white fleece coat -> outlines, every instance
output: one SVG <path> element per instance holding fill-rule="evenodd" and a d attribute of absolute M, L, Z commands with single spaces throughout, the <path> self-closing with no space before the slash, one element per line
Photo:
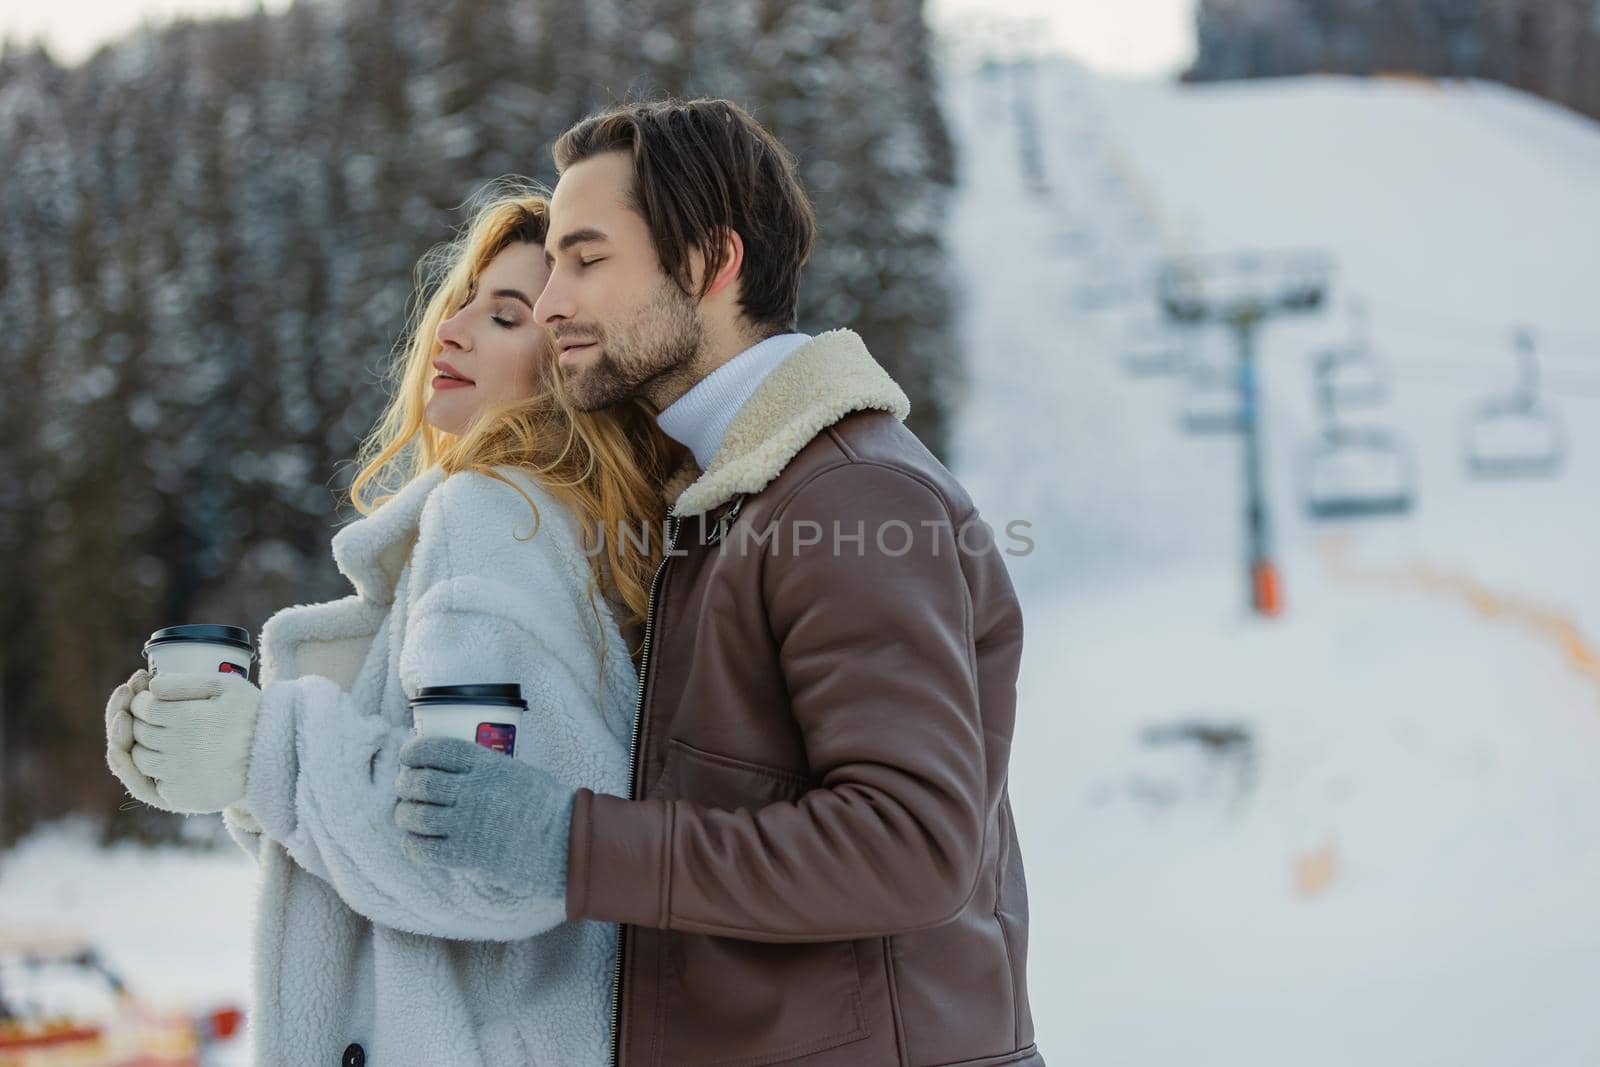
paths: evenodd
<path fill-rule="evenodd" d="M 454 871 L 412 864 L 402 849 L 403 832 L 392 821 L 398 750 L 413 732 L 408 697 L 426 685 L 518 682 L 530 706 L 517 740 L 517 757 L 539 763 L 566 785 L 625 795 L 627 750 L 637 690 L 635 673 L 607 601 L 587 594 L 589 573 L 570 510 L 524 474 L 501 467 L 538 505 L 542 523 L 532 539 L 533 510 L 513 488 L 483 474 L 429 472 L 332 538 L 333 558 L 356 592 L 338 601 L 285 608 L 266 622 L 260 641 L 262 693 L 245 800 L 224 813 L 229 831 L 260 862 L 250 1024 L 254 1062 L 263 1067 L 335 1067 L 350 1043 L 361 1044 L 369 1067 L 529 1064 L 574 1067 L 607 1062 L 616 927 L 606 922 L 565 922 L 564 902 L 533 899 Z"/>

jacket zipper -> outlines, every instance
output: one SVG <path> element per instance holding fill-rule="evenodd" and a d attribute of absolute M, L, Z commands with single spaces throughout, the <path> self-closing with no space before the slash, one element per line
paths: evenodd
<path fill-rule="evenodd" d="M 679 530 L 680 517 L 675 515 L 671 519 L 664 555 L 652 579 L 648 600 L 644 633 L 641 643 L 640 679 L 637 703 L 630 739 L 628 763 L 628 800 L 635 800 L 636 786 L 637 750 L 649 671 L 652 630 L 659 584 L 675 546 Z M 612 991 L 610 1032 L 611 1036 L 610 1061 L 613 1067 L 620 1067 L 619 1051 L 619 1035 L 621 988 L 626 933 L 624 923 L 617 925 L 617 949 Z"/>

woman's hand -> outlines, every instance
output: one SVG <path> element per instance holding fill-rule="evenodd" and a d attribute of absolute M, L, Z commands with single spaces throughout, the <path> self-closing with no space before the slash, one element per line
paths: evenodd
<path fill-rule="evenodd" d="M 407 832 L 404 848 L 412 861 L 476 872 L 504 885 L 516 886 L 556 901 L 565 899 L 569 829 L 575 791 L 564 786 L 542 768 L 461 739 L 421 735 L 408 741 L 399 752 L 401 767 L 396 780 L 397 802 L 393 820 Z"/>
<path fill-rule="evenodd" d="M 243 798 L 261 692 L 242 676 L 230 673 L 204 674 L 159 673 L 151 678 L 147 689 L 135 695 L 130 706 L 134 743 L 130 756 L 135 769 L 154 782 L 157 799 L 146 801 L 170 811 L 194 814 L 215 813 Z"/>
<path fill-rule="evenodd" d="M 115 689 L 108 700 L 105 715 L 107 742 L 107 765 L 134 798 L 152 806 L 165 807 L 154 780 L 142 773 L 132 760 L 131 751 L 134 746 L 133 718 L 131 712 L 131 704 L 136 695 L 146 691 L 151 676 L 146 669 L 141 668 Z"/>

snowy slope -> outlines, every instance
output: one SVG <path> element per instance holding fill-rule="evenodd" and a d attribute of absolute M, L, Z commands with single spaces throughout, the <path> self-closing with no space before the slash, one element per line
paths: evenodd
<path fill-rule="evenodd" d="M 953 71 L 945 103 L 964 161 L 949 231 L 961 279 L 968 374 L 955 465 L 994 525 L 1026 520 L 1036 550 L 1008 560 L 1028 622 L 1012 783 L 1032 896 L 1031 980 L 1040 1042 L 1052 1065 L 1586 1065 L 1600 1062 L 1600 906 L 1600 671 L 1584 667 L 1600 629 L 1600 349 L 1589 290 L 1600 273 L 1600 129 L 1506 90 L 1314 79 L 1204 88 L 1110 85 L 1055 66 L 1036 85 L 1046 197 L 1027 191 L 1007 83 Z M 1339 258 L 1336 304 L 1357 293 L 1371 301 L 1374 346 L 1394 367 L 1394 400 L 1383 416 L 1415 442 L 1422 471 L 1420 507 L 1410 519 L 1347 525 L 1342 569 L 1326 532 L 1300 515 L 1292 457 L 1314 428 L 1309 353 L 1346 333 L 1339 313 L 1264 335 L 1265 434 L 1289 611 L 1271 623 L 1242 612 L 1238 444 L 1176 431 L 1181 385 L 1122 372 L 1122 314 L 1077 306 L 1084 285 L 1137 273 L 1166 250 L 1223 251 L 1250 244 L 1328 246 Z M 241 856 L 96 851 L 71 834 L 50 834 L 0 860 L 0 917 L 89 928 L 145 988 L 176 997 L 244 992 L 251 873 Z M 1455 440 L 1464 407 L 1512 380 L 1502 325 L 1523 317 L 1542 329 L 1574 450 L 1564 477 L 1548 483 L 1487 486 L 1463 478 Z M 1213 738 L 1210 746 L 1175 740 L 1186 728 Z"/>
<path fill-rule="evenodd" d="M 946 107 L 964 151 L 963 196 L 950 226 L 968 288 L 965 327 L 971 377 L 957 467 L 990 517 L 1031 519 L 1038 551 L 1010 562 L 1029 622 L 1012 784 L 1033 900 L 1032 982 L 1041 1043 L 1055 1064 L 1591 1064 L 1600 1056 L 1592 994 L 1600 979 L 1600 662 L 1584 662 L 1600 641 L 1600 344 L 1548 357 L 1574 391 L 1559 398 L 1574 450 L 1561 480 L 1485 487 L 1462 477 L 1457 435 L 1465 406 L 1513 379 L 1501 322 L 1524 316 L 1554 336 L 1600 334 L 1586 290 L 1600 273 L 1600 127 L 1504 90 L 1317 79 L 1196 89 L 1102 84 L 1060 66 L 1040 74 L 1036 90 L 1048 195 L 1032 195 L 1021 173 L 1009 82 L 973 75 L 952 79 Z M 1342 313 L 1263 334 L 1264 432 L 1289 613 L 1265 623 L 1242 612 L 1239 445 L 1177 432 L 1178 381 L 1133 379 L 1123 373 L 1120 314 L 1075 306 L 1084 284 L 1142 270 L 1163 251 L 1214 252 L 1249 246 L 1330 248 L 1339 262 L 1335 309 L 1354 292 L 1370 301 L 1374 346 L 1394 368 L 1394 400 L 1382 416 L 1414 441 L 1422 474 L 1420 507 L 1409 519 L 1343 524 L 1343 569 L 1327 533 L 1301 516 L 1293 456 L 1314 428 L 1309 354 L 1346 334 Z M 1233 747 L 1146 743 L 1147 729 L 1189 723 L 1248 736 Z M 1063 255 L 1063 235 L 1085 231 L 1097 253 Z"/>

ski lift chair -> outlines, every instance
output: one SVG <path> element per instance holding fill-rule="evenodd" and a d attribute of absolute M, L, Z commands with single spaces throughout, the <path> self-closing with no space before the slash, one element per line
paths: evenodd
<path fill-rule="evenodd" d="M 1184 432 L 1194 435 L 1208 435 L 1242 433 L 1245 428 L 1246 414 L 1239 380 L 1240 368 L 1234 361 L 1225 361 L 1206 351 L 1207 345 L 1201 344 L 1189 362 L 1180 409 L 1181 425 Z"/>
<path fill-rule="evenodd" d="M 1376 367 L 1359 339 L 1350 348 L 1323 354 L 1316 363 L 1317 400 L 1323 422 L 1322 435 L 1305 453 L 1303 475 L 1306 509 L 1313 518 L 1326 519 L 1402 514 L 1410 511 L 1416 494 L 1416 468 L 1410 449 L 1395 433 L 1378 427 L 1341 425 L 1337 414 L 1342 402 L 1369 403 L 1383 398 L 1383 381 L 1371 371 Z"/>
<path fill-rule="evenodd" d="M 1372 355 L 1365 305 L 1361 300 L 1352 300 L 1349 305 L 1350 337 L 1345 345 L 1325 351 L 1317 357 L 1315 368 L 1319 392 L 1331 422 L 1332 409 L 1376 406 L 1386 401 L 1388 394 L 1388 378 L 1385 365 Z"/>
<path fill-rule="evenodd" d="M 1480 404 L 1467 422 L 1465 452 L 1468 472 L 1478 478 L 1520 478 L 1557 475 L 1564 464 L 1566 448 L 1564 428 L 1556 412 L 1532 396 L 1522 395 L 1488 399 Z"/>
<path fill-rule="evenodd" d="M 1521 370 L 1521 382 L 1512 393 L 1483 400 L 1469 416 L 1464 431 L 1464 458 L 1469 475 L 1479 478 L 1519 478 L 1546 477 L 1558 474 L 1565 462 L 1567 434 L 1557 412 L 1538 398 L 1538 367 L 1531 332 L 1521 328 L 1514 337 Z"/>
<path fill-rule="evenodd" d="M 1316 372 L 1320 388 L 1328 394 L 1333 406 L 1339 408 L 1369 407 L 1381 404 L 1387 399 L 1388 383 L 1385 367 L 1362 348 L 1347 347 L 1323 352 L 1317 359 Z"/>
<path fill-rule="evenodd" d="M 1181 372 L 1185 364 L 1184 337 L 1153 316 L 1139 316 L 1130 321 L 1123 347 L 1123 367 L 1130 376 L 1138 378 L 1161 377 L 1175 375 Z"/>
<path fill-rule="evenodd" d="M 1410 512 L 1415 500 L 1417 479 L 1414 458 L 1409 447 L 1392 432 L 1379 428 L 1329 425 L 1318 441 L 1307 450 L 1304 460 L 1305 507 L 1312 518 L 1325 519 L 1395 515 Z"/>
<path fill-rule="evenodd" d="M 1246 423 L 1242 400 L 1233 374 L 1209 367 L 1202 375 L 1192 374 L 1182 403 L 1181 418 L 1184 432 L 1194 435 L 1234 434 L 1243 432 Z"/>

